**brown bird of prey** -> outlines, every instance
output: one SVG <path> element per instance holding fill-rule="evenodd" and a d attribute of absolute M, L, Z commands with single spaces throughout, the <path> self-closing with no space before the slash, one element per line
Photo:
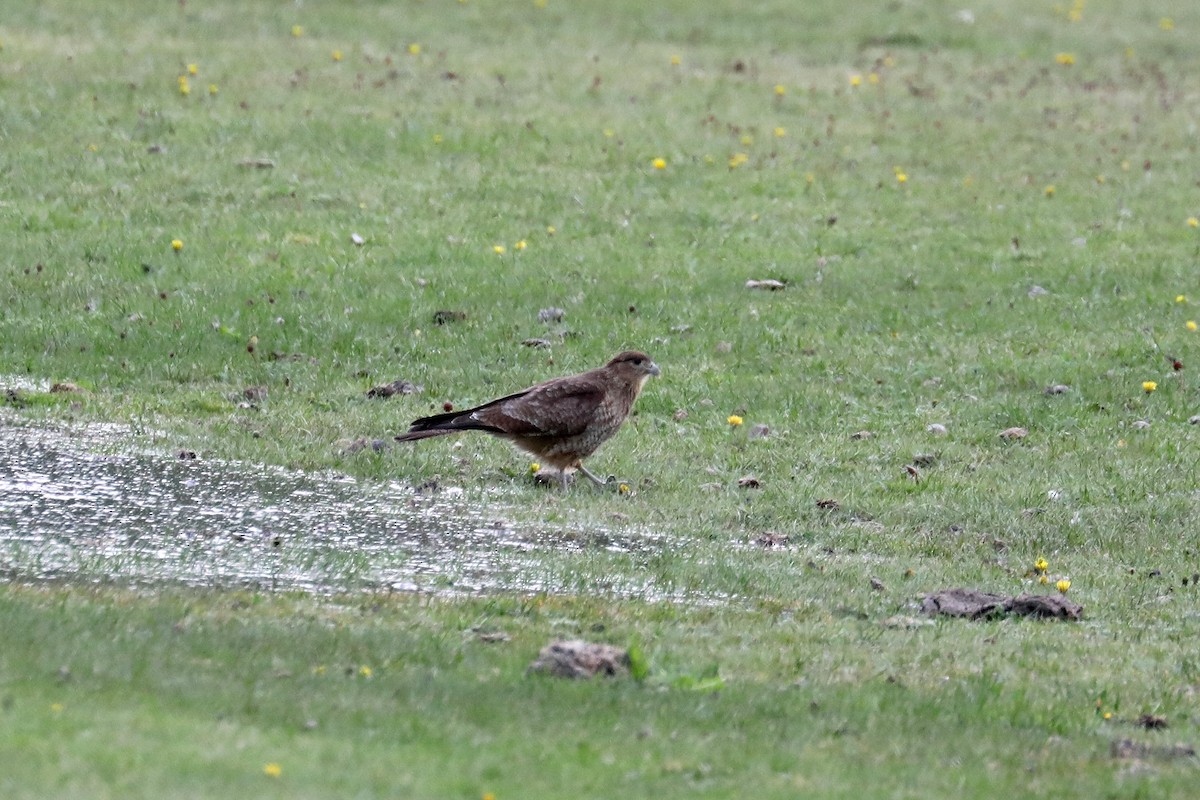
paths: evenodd
<path fill-rule="evenodd" d="M 565 488 L 568 474 L 577 470 L 601 487 L 607 484 L 584 467 L 582 462 L 618 431 L 647 380 L 660 374 L 659 368 L 645 353 L 627 350 L 613 357 L 605 366 L 575 375 L 553 379 L 473 408 L 420 418 L 413 422 L 408 432 L 395 437 L 397 441 L 411 441 L 468 431 L 481 431 L 507 440 L 560 471 Z"/>

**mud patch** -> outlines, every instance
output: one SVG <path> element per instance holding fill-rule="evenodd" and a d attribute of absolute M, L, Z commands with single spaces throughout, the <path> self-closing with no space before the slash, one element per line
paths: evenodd
<path fill-rule="evenodd" d="M 454 486 L 423 493 L 401 482 L 379 483 L 328 473 L 309 473 L 261 465 L 205 459 L 161 444 L 147 452 L 134 449 L 138 439 L 121 426 L 85 426 L 53 430 L 25 426 L 0 414 L 0 581 L 99 583 L 139 586 L 178 584 L 203 587 L 306 591 L 323 594 L 360 591 L 407 591 L 464 594 L 504 591 L 563 593 L 598 592 L 651 599 L 689 599 L 684 593 L 658 587 L 644 574 L 615 575 L 604 567 L 609 554 L 651 556 L 671 546 L 666 536 L 647 530 L 612 530 L 596 525 L 546 527 L 521 523 L 509 518 L 507 498 L 497 491 L 474 501 Z"/>

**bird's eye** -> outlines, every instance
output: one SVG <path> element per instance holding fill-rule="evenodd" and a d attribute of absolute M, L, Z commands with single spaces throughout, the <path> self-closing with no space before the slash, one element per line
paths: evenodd
<path fill-rule="evenodd" d="M 643 363 L 643 359 L 641 358 L 636 358 L 632 360 L 634 364 L 639 366 Z"/>

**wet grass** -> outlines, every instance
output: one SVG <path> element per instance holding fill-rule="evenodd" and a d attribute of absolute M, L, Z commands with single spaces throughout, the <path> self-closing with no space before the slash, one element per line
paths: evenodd
<path fill-rule="evenodd" d="M 1166 758 L 1133 765 L 1110 758 L 1111 741 L 1128 737 L 1166 749 L 1178 732 L 1144 732 L 1133 721 L 1145 708 L 1177 721 L 1191 713 L 1191 699 L 1170 684 L 1194 678 L 1179 661 L 1182 644 L 1151 635 L 1129 639 L 1105 625 L 1060 626 L 1014 622 L 971 627 L 948 622 L 890 631 L 856 612 L 873 613 L 879 604 L 829 576 L 815 578 L 848 609 L 732 603 L 706 608 L 579 598 L 494 598 L 449 602 L 402 595 L 331 603 L 301 596 L 161 592 L 151 596 L 82 588 L 6 589 L 0 603 L 7 644 L 0 659 L 6 735 L 0 740 L 5 796 L 326 796 L 495 797 L 584 796 L 743 796 L 748 785 L 760 796 L 847 796 L 889 784 L 895 796 L 1106 795 L 1186 796 L 1195 776 L 1191 760 Z M 652 672 L 645 681 L 565 682 L 523 673 L 545 640 L 563 635 L 643 642 Z M 1154 602 L 1130 619 L 1173 628 L 1178 617 Z M 1156 663 L 1159 681 L 1146 681 L 1148 663 Z"/>
<path fill-rule="evenodd" d="M 65 2 L 10 9 L 0 24 L 0 300 L 0 373 L 38 382 L 72 381 L 82 392 L 21 391 L 9 401 L 25 420 L 106 420 L 169 434 L 165 449 L 378 478 L 506 489 L 519 522 L 556 530 L 653 527 L 684 543 L 647 556 L 548 554 L 546 570 L 592 588 L 610 571 L 655 587 L 736 599 L 704 608 L 609 598 L 384 599 L 368 610 L 308 598 L 4 588 L 3 712 L 6 795 L 339 794 L 477 797 L 593 795 L 617 783 L 629 794 L 862 794 L 989 797 L 1007 790 L 1069 796 L 1181 794 L 1193 768 L 1173 761 L 1109 759 L 1108 742 L 1129 736 L 1196 742 L 1193 574 L 1200 569 L 1195 364 L 1200 234 L 1194 150 L 1197 9 L 1125 4 L 972 3 L 899 3 L 865 14 L 832 2 L 470 3 L 123 4 L 82 14 Z M 631 345 L 649 351 L 662 367 L 626 430 L 595 457 L 593 468 L 634 480 L 633 497 L 539 487 L 507 446 L 482 439 L 348 453 L 349 441 L 387 437 L 445 402 L 467 406 L 553 375 L 589 368 Z M 1082 625 L 944 624 L 897 631 L 879 626 L 920 592 L 962 583 L 1010 593 L 1040 588 L 1027 574 L 1040 555 L 1087 610 Z M 538 647 L 561 630 L 645 646 L 657 671 L 649 684 L 562 685 L 521 676 Z M 671 674 L 705 674 L 715 662 L 726 686 L 714 695 L 671 688 Z M 511 626 L 509 643 L 484 647 L 467 632 L 477 618 Z M 401 377 L 422 385 L 424 393 L 376 402 L 364 390 Z M 1138 733 L 1127 722 L 1140 713 L 1166 713 L 1170 731 Z M 778 293 L 743 289 L 749 278 L 786 282 Z M 565 309 L 561 325 L 539 323 L 539 308 Z M 789 540 L 766 551 L 751 543 L 764 533 Z M 278 783 L 261 773 L 267 761 L 284 765 Z M 340 674 L 367 664 L 370 681 Z M 466 317 L 437 325 L 443 309 Z"/>

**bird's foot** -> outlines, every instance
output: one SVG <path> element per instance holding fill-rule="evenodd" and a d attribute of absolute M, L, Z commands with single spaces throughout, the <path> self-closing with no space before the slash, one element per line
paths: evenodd
<path fill-rule="evenodd" d="M 632 483 L 628 481 L 622 480 L 611 474 L 604 479 L 599 478 L 581 465 L 578 470 L 593 482 L 598 488 L 615 490 L 620 494 L 629 494 L 632 490 Z"/>

